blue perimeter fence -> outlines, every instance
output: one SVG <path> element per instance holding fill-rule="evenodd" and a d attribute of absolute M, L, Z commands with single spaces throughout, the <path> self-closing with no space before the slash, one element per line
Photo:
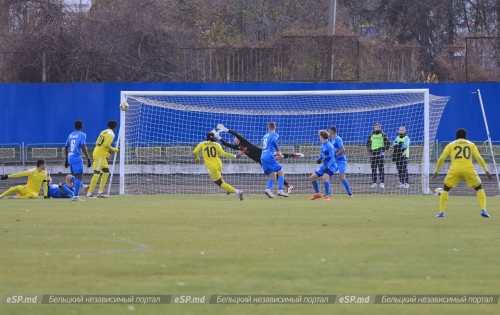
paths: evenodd
<path fill-rule="evenodd" d="M 451 97 L 442 115 L 436 137 L 440 144 L 454 140 L 456 128 L 464 128 L 468 130 L 468 139 L 478 143 L 485 142 L 487 136 L 480 105 L 475 92 L 480 88 L 485 107 L 485 111 L 489 122 L 490 134 L 493 141 L 500 141 L 500 124 L 495 122 L 500 115 L 500 105 L 498 101 L 500 93 L 500 83 L 435 83 L 431 84 L 421 83 L 81 83 L 51 84 L 37 83 L 35 84 L 0 84 L 0 163 L 31 163 L 39 157 L 53 162 L 64 160 L 63 151 L 64 142 L 71 131 L 75 120 L 82 120 L 84 124 L 84 131 L 87 135 L 87 141 L 94 141 L 102 130 L 106 128 L 107 121 L 113 119 L 119 121 L 120 91 L 256 91 L 307 90 L 340 90 L 405 89 L 428 88 L 431 94 Z M 439 148 L 433 152 L 439 153 Z"/>

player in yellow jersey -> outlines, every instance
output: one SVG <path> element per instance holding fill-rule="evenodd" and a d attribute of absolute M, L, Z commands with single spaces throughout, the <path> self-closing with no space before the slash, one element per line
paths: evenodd
<path fill-rule="evenodd" d="M 94 174 L 91 180 L 88 192 L 86 198 L 94 198 L 92 193 L 99 180 L 99 177 L 101 177 L 97 198 L 108 198 L 109 196 L 103 193 L 106 183 L 107 179 L 109 175 L 109 168 L 107 160 L 110 156 L 108 149 L 116 153 L 120 150 L 111 146 L 115 136 L 114 132 L 118 124 L 115 120 L 110 120 L 107 124 L 108 128 L 100 133 L 96 142 L 96 147 L 94 148 L 93 155 L 94 162 L 93 164 Z"/>
<path fill-rule="evenodd" d="M 228 193 L 236 193 L 240 200 L 243 200 L 243 191 L 235 189 L 230 185 L 224 182 L 221 172 L 222 172 L 222 163 L 219 157 L 221 155 L 227 158 L 235 158 L 239 157 L 239 156 L 228 153 L 224 151 L 219 143 L 215 142 L 215 135 L 218 134 L 215 130 L 213 130 L 207 134 L 206 141 L 199 143 L 193 152 L 196 162 L 200 162 L 198 152 L 202 151 L 204 162 L 208 173 L 212 181 Z"/>
<path fill-rule="evenodd" d="M 43 160 L 37 160 L 37 167 L 23 172 L 6 175 L 1 176 L 1 180 L 5 180 L 11 178 L 28 177 L 28 181 L 26 185 L 15 186 L 9 189 L 0 195 L 0 199 L 4 198 L 17 192 L 17 197 L 21 199 L 32 199 L 37 198 L 43 183 L 44 189 L 44 197 L 48 199 L 48 184 L 46 168 L 46 162 Z"/>
<path fill-rule="evenodd" d="M 461 128 L 456 131 L 456 140 L 447 145 L 437 163 L 435 171 L 431 181 L 437 178 L 439 170 L 448 156 L 451 156 L 451 166 L 444 181 L 443 191 L 440 196 L 440 213 L 435 217 L 443 218 L 445 208 L 449 195 L 450 189 L 455 187 L 462 179 L 466 181 L 468 187 L 472 187 L 476 190 L 481 208 L 481 216 L 488 218 L 490 217 L 486 211 L 486 196 L 482 187 L 482 183 L 474 168 L 472 158 L 473 156 L 485 172 L 489 181 L 492 177 L 488 170 L 484 160 L 479 153 L 475 144 L 466 139 L 466 130 Z"/>

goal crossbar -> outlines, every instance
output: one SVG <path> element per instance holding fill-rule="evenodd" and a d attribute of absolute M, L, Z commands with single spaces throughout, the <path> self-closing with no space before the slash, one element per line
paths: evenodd
<path fill-rule="evenodd" d="M 131 98 L 137 102 L 146 104 L 150 106 L 183 112 L 196 112 L 227 115 L 263 116 L 267 114 L 271 117 L 280 114 L 290 116 L 296 115 L 343 114 L 355 115 L 361 112 L 383 110 L 389 107 L 393 108 L 409 106 L 416 104 L 423 104 L 422 123 L 423 134 L 421 143 L 423 147 L 421 170 L 422 179 L 421 183 L 422 188 L 421 192 L 425 194 L 429 193 L 430 146 L 431 142 L 429 131 L 430 125 L 430 102 L 438 100 L 446 103 L 449 97 L 445 97 L 430 95 L 428 89 L 383 89 L 379 90 L 318 90 L 296 91 L 121 91 L 121 103 Z M 422 95 L 417 100 L 411 99 L 399 101 L 393 105 L 389 100 L 389 105 L 381 103 L 377 104 L 378 100 L 349 108 L 340 106 L 321 109 L 321 104 L 315 109 L 311 109 L 304 106 L 300 111 L 295 110 L 275 109 L 268 111 L 258 108 L 252 108 L 250 104 L 243 107 L 233 108 L 226 104 L 219 106 L 215 103 L 205 104 L 178 102 L 162 99 L 172 97 L 192 98 L 201 97 L 274 97 L 278 98 L 290 96 L 294 97 L 350 96 L 382 96 L 391 94 L 397 95 L 412 94 Z M 127 160 L 126 149 L 120 149 L 120 194 L 125 194 L 125 174 L 130 173 L 125 169 Z M 120 143 L 123 148 L 129 144 L 126 138 L 127 133 L 126 112 L 122 111 L 119 135 Z M 133 170 L 148 169 L 131 165 Z M 442 107 L 439 113 L 440 118 L 442 111 Z M 367 124 L 373 123 L 366 121 Z"/>

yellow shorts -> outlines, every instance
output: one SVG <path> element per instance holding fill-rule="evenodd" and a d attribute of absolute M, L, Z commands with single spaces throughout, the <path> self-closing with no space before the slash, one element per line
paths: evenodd
<path fill-rule="evenodd" d="M 96 171 L 100 171 L 104 168 L 109 168 L 109 166 L 106 157 L 100 156 L 94 156 L 93 169 Z"/>
<path fill-rule="evenodd" d="M 476 187 L 482 184 L 482 182 L 481 181 L 474 168 L 474 170 L 466 170 L 456 171 L 450 170 L 447 175 L 444 181 L 444 184 L 449 187 L 452 188 L 456 187 L 461 180 L 465 180 L 467 184 L 468 187 Z"/>
<path fill-rule="evenodd" d="M 18 194 L 18 198 L 21 199 L 36 199 L 38 197 L 38 193 L 34 192 L 28 192 L 30 193 L 22 194 L 24 195 Z"/>
<path fill-rule="evenodd" d="M 222 178 L 222 173 L 221 175 L 222 169 L 222 163 L 217 163 L 219 164 L 213 164 L 205 165 L 207 170 L 208 174 L 212 181 L 217 181 Z"/>
<path fill-rule="evenodd" d="M 17 197 L 20 199 L 33 199 L 37 198 L 38 194 L 38 192 L 34 192 L 21 185 L 19 185 L 11 188 L 4 192 L 3 196 L 5 197 L 12 194 L 17 192 Z"/>

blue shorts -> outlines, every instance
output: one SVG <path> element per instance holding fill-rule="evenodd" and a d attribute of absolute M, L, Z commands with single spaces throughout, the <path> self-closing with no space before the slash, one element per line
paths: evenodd
<path fill-rule="evenodd" d="M 83 174 L 83 160 L 81 156 L 76 157 L 70 156 L 68 158 L 68 162 L 70 166 L 71 173 L 72 175 Z"/>
<path fill-rule="evenodd" d="M 272 159 L 261 159 L 261 163 L 263 170 L 266 175 L 270 175 L 271 173 L 280 171 L 282 169 L 282 165 L 273 157 Z"/>
<path fill-rule="evenodd" d="M 325 170 L 327 167 L 327 165 L 322 165 L 315 170 L 315 174 L 316 174 L 321 177 L 322 176 L 325 174 L 330 175 L 328 176 L 332 177 L 334 173 L 332 170 L 328 170 L 326 173 Z"/>
<path fill-rule="evenodd" d="M 346 172 L 347 161 L 337 161 L 336 163 L 337 165 L 338 173 L 341 174 L 345 174 Z"/>
<path fill-rule="evenodd" d="M 59 191 L 52 193 L 49 195 L 53 198 L 69 198 L 73 197 L 73 194 L 66 194 L 68 193 L 63 194 Z"/>

